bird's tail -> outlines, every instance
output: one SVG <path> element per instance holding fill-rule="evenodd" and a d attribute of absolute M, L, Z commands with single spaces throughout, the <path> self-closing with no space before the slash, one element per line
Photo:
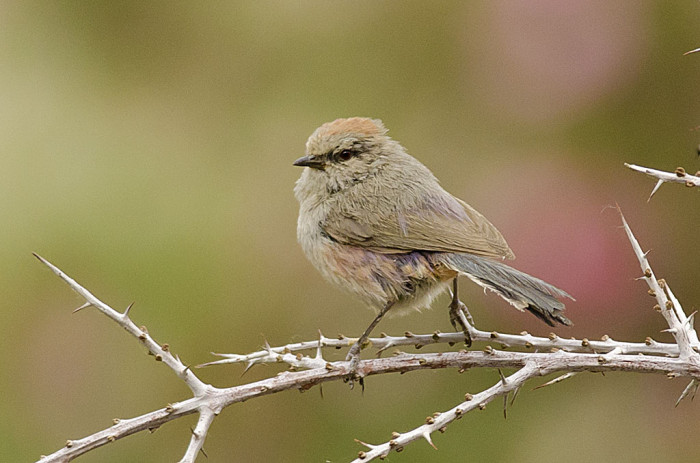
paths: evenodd
<path fill-rule="evenodd" d="M 548 283 L 494 260 L 470 254 L 446 254 L 447 265 L 483 287 L 493 291 L 520 310 L 527 310 L 549 325 L 554 326 L 556 322 L 569 326 L 573 324 L 563 313 L 565 306 L 557 297 L 574 299 L 568 293 Z"/>

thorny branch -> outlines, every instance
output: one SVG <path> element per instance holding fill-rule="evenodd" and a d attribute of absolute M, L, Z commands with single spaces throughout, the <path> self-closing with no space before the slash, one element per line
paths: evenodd
<path fill-rule="evenodd" d="M 376 445 L 359 442 L 369 449 L 360 452 L 354 462 L 365 462 L 385 457 L 393 450 L 399 452 L 408 444 L 423 438 L 434 447 L 431 436 L 436 431 L 444 432 L 448 425 L 473 409 L 482 409 L 498 397 L 504 397 L 504 414 L 509 394 L 515 395 L 525 382 L 534 377 L 562 373 L 542 386 L 554 384 L 582 372 L 623 371 L 645 373 L 662 373 L 672 377 L 684 377 L 692 379 L 677 401 L 695 393 L 700 383 L 700 343 L 693 327 L 693 314 L 687 316 L 666 282 L 656 278 L 642 250 L 623 217 L 623 225 L 641 266 L 644 278 L 659 303 L 655 307 L 665 318 L 676 343 L 659 343 L 648 337 L 644 343 L 618 342 L 606 335 L 600 340 L 561 338 L 552 333 L 547 337 L 537 337 L 528 333 L 510 334 L 477 330 L 460 314 L 473 340 L 488 343 L 482 350 L 413 354 L 397 351 L 392 357 L 361 360 L 356 371 L 363 377 L 381 374 L 428 369 L 456 368 L 461 372 L 471 368 L 497 368 L 501 376 L 492 387 L 475 394 L 467 393 L 461 403 L 450 409 L 427 417 L 424 424 L 404 433 L 394 432 L 386 442 Z M 324 382 L 345 379 L 350 372 L 349 363 L 344 361 L 329 362 L 322 357 L 323 348 L 349 347 L 356 339 L 342 336 L 335 339 L 320 335 L 319 340 L 272 347 L 246 355 L 219 354 L 223 359 L 206 364 L 244 363 L 248 369 L 254 364 L 279 362 L 289 365 L 291 369 L 264 380 L 227 388 L 218 388 L 203 382 L 176 356 L 172 356 L 169 345 L 158 345 L 144 327 L 137 327 L 129 317 L 129 307 L 123 312 L 116 311 L 98 299 L 74 280 L 43 258 L 36 257 L 87 301 L 78 310 L 93 306 L 120 325 L 146 347 L 156 360 L 165 364 L 190 387 L 193 397 L 134 418 L 115 420 L 113 426 L 80 439 L 67 441 L 64 447 L 50 455 L 41 457 L 41 462 L 68 462 L 89 451 L 140 431 L 157 428 L 166 422 L 198 412 L 199 418 L 181 462 L 193 462 L 201 451 L 208 430 L 217 415 L 227 406 L 254 398 L 291 389 L 304 391 Z M 392 347 L 410 346 L 421 347 L 428 344 L 445 343 L 453 344 L 464 341 L 463 333 L 407 334 L 403 336 L 383 336 L 370 339 L 370 344 L 382 352 Z M 500 370 L 514 367 L 516 371 L 506 377 Z M 506 351 L 512 347 L 523 348 L 526 352 Z M 313 357 L 301 351 L 316 349 Z"/>
<path fill-rule="evenodd" d="M 684 184 L 688 187 L 700 186 L 700 171 L 693 175 L 688 174 L 683 167 L 677 167 L 673 173 L 640 166 L 633 164 L 625 163 L 625 166 L 633 170 L 644 173 L 657 179 L 657 182 L 652 191 L 648 199 L 649 202 L 653 196 L 658 190 L 663 183 L 680 183 Z"/>
<path fill-rule="evenodd" d="M 640 343 L 617 341 L 605 334 L 600 340 L 562 338 L 551 332 L 547 337 L 538 337 L 524 331 L 517 335 L 492 331 L 483 331 L 467 323 L 473 341 L 491 343 L 502 349 L 521 347 L 535 351 L 550 351 L 554 349 L 562 349 L 568 352 L 597 353 L 607 353 L 614 350 L 624 354 L 637 354 L 679 356 L 678 344 L 660 343 L 648 336 L 645 341 Z M 254 365 L 285 362 L 296 368 L 310 368 L 322 366 L 325 361 L 322 357 L 287 357 L 283 355 L 311 349 L 326 348 L 345 348 L 350 346 L 358 339 L 340 335 L 336 338 L 329 338 L 321 334 L 319 340 L 294 343 L 276 347 L 267 346 L 262 350 L 247 354 L 213 354 L 225 358 L 200 365 L 199 367 L 232 363 L 244 363 L 246 370 Z M 368 339 L 368 345 L 378 349 L 378 355 L 392 347 L 411 346 L 419 349 L 427 345 L 445 343 L 452 345 L 465 341 L 462 332 L 446 333 L 436 331 L 431 334 L 415 334 L 407 331 L 404 336 L 389 336 L 382 332 L 381 337 Z"/>

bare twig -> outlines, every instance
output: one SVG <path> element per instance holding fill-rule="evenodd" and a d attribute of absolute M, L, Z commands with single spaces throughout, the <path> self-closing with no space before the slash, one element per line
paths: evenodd
<path fill-rule="evenodd" d="M 72 289 L 86 300 L 84 304 L 77 308 L 75 312 L 91 306 L 94 307 L 121 326 L 130 334 L 136 338 L 148 349 L 149 353 L 155 357 L 156 361 L 162 362 L 173 370 L 177 376 L 187 384 L 195 396 L 201 396 L 205 394 L 207 386 L 192 373 L 190 369 L 181 362 L 179 358 L 172 355 L 167 344 L 161 345 L 155 342 L 145 327 L 139 327 L 128 317 L 133 303 L 128 306 L 122 314 L 101 301 L 91 293 L 55 266 L 34 252 L 35 257 L 52 270 L 56 275 L 67 283 Z"/>
<path fill-rule="evenodd" d="M 633 170 L 644 173 L 657 179 L 657 182 L 648 199 L 648 202 L 658 190 L 662 184 L 666 182 L 671 183 L 682 183 L 689 187 L 700 186 L 700 171 L 694 175 L 688 174 L 682 167 L 678 167 L 673 173 L 669 172 L 643 167 L 637 165 L 625 163 L 625 166 Z"/>
<path fill-rule="evenodd" d="M 568 338 L 562 338 L 553 333 L 546 337 L 535 336 L 527 332 L 515 334 L 479 330 L 465 321 L 465 326 L 470 326 L 470 333 L 473 341 L 492 343 L 503 348 L 521 347 L 535 351 L 549 351 L 553 349 L 560 349 L 571 352 L 606 353 L 618 348 L 620 353 L 629 354 L 664 355 L 675 356 L 679 354 L 678 345 L 673 343 L 661 343 L 649 338 L 640 343 L 617 341 L 605 335 L 599 340 Z M 252 365 L 286 362 L 296 368 L 313 368 L 313 358 L 288 355 L 306 350 L 322 348 L 345 348 L 351 345 L 357 338 L 340 337 L 340 339 L 321 336 L 318 341 L 306 341 L 274 347 L 267 347 L 263 350 L 247 354 L 213 354 L 225 358 L 199 365 L 199 367 L 232 363 L 245 363 L 248 370 Z M 464 342 L 464 334 L 460 332 L 446 333 L 435 332 L 431 334 L 418 334 L 408 333 L 404 336 L 390 336 L 383 333 L 381 337 L 369 339 L 370 345 L 378 349 L 378 354 L 393 347 L 413 346 L 417 349 L 427 345 L 443 343 L 454 344 Z"/>
<path fill-rule="evenodd" d="M 623 226 L 644 274 L 644 278 L 649 287 L 649 294 L 655 297 L 658 303 L 656 307 L 664 317 L 669 326 L 666 331 L 673 335 L 679 348 L 679 357 L 684 360 L 691 357 L 698 358 L 697 351 L 700 347 L 697 334 L 691 322 L 691 317 L 686 317 L 682 308 L 665 281 L 656 278 L 643 251 L 622 214 L 620 214 Z"/>
<path fill-rule="evenodd" d="M 192 430 L 192 434 L 189 445 L 183 457 L 179 462 L 182 463 L 194 462 L 198 456 L 199 452 L 203 451 L 203 446 L 206 435 L 210 426 L 217 414 L 213 411 L 209 409 L 200 409 L 200 416 L 197 424 L 194 430 Z"/>

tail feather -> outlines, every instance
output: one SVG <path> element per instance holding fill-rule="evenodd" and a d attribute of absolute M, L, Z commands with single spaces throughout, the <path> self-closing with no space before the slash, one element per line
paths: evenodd
<path fill-rule="evenodd" d="M 493 291 L 520 310 L 527 310 L 549 325 L 554 327 L 556 322 L 569 326 L 574 323 L 562 314 L 565 305 L 556 297 L 574 299 L 568 293 L 544 281 L 508 266 L 502 263 L 478 256 L 467 254 L 449 254 L 447 260 L 448 266 L 468 277 L 481 286 Z"/>

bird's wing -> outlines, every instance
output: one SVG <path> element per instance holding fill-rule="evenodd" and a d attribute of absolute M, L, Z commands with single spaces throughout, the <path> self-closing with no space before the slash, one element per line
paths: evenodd
<path fill-rule="evenodd" d="M 402 253 L 414 251 L 429 251 L 467 253 L 497 258 L 514 258 L 513 254 L 500 232 L 482 215 L 467 204 L 443 191 L 442 194 L 429 197 L 408 206 L 397 206 L 380 208 L 386 212 L 360 206 L 342 209 L 334 209 L 320 225 L 325 233 L 337 242 L 365 248 L 382 253 Z"/>

